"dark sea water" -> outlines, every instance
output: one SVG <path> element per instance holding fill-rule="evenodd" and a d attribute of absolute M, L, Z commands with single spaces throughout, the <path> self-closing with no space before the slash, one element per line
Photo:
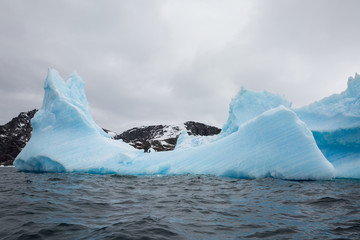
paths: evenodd
<path fill-rule="evenodd" d="M 268 178 L 252 180 L 225 178 L 201 175 L 169 176 L 170 177 L 150 176 L 137 177 L 113 175 L 69 174 L 36 174 L 19 172 L 14 168 L 2 167 L 0 171 L 0 239 L 360 239 L 360 180 L 308 181 L 287 181 Z"/>

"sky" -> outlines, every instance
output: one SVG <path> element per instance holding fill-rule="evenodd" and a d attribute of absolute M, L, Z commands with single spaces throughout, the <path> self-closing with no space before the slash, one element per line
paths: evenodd
<path fill-rule="evenodd" d="M 360 1 L 354 0 L 207 0 L 105 0 L 101 1 L 89 0 L 0 0 L 0 125 L 4 124 L 23 111 L 40 108 L 44 92 L 43 85 L 49 67 L 57 69 L 65 80 L 75 69 L 85 82 L 85 89 L 93 117 L 99 126 L 119 132 L 141 125 L 176 124 L 191 120 L 221 127 L 227 120 L 229 103 L 242 86 L 248 89 L 260 91 L 265 90 L 283 95 L 297 108 L 346 89 L 347 79 L 360 71 L 360 21 L 359 17 Z"/>

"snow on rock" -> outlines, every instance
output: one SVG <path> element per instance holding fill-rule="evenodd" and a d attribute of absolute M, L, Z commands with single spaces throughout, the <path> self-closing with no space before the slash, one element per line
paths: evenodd
<path fill-rule="evenodd" d="M 5 125 L 0 126 L 0 164 L 5 165 L 12 165 L 14 160 L 24 147 L 29 140 L 31 136 L 32 131 L 32 127 L 30 122 L 32 117 L 33 117 L 37 110 L 35 108 L 34 110 L 20 113 L 17 117 L 15 117 Z"/>
<path fill-rule="evenodd" d="M 103 128 L 104 133 L 105 131 L 112 139 L 116 138 L 114 137 L 117 136 L 117 133 L 110 130 L 106 129 Z"/>
<path fill-rule="evenodd" d="M 346 90 L 339 94 L 335 94 L 307 106 L 294 110 L 302 121 L 303 120 L 312 131 L 318 146 L 325 156 L 334 166 L 336 170 L 336 177 L 341 178 L 360 178 L 360 75 L 356 74 L 348 79 L 348 86 Z"/>
<path fill-rule="evenodd" d="M 143 149 L 146 153 L 151 147 L 156 151 L 168 151 L 173 150 L 177 144 L 178 137 L 182 131 L 186 131 L 189 135 L 194 136 L 209 136 L 218 134 L 221 130 L 215 127 L 211 126 L 202 123 L 191 121 L 189 121 L 182 124 L 170 125 L 155 125 L 139 127 L 133 128 L 115 136 L 114 139 L 121 139 L 125 142 L 138 149 Z"/>
<path fill-rule="evenodd" d="M 246 178 L 273 177 L 287 179 L 330 179 L 334 177 L 334 169 L 332 164 L 328 162 L 318 148 L 310 131 L 306 126 L 289 107 L 288 103 L 276 95 L 266 93 L 258 99 L 253 93 L 241 93 L 239 98 L 243 98 L 242 104 L 246 103 L 253 104 L 253 107 L 239 106 L 235 100 L 231 103 L 229 121 L 222 137 L 214 141 L 195 147 L 172 151 L 144 153 L 131 147 L 123 142 L 111 139 L 92 119 L 83 89 L 83 83 L 80 77 L 74 73 L 66 83 L 62 80 L 57 71 L 50 69 L 45 84 L 45 95 L 42 107 L 32 120 L 33 128 L 33 134 L 29 142 L 16 159 L 14 163 L 15 167 L 21 171 L 44 172 L 79 172 L 133 174 L 137 175 L 148 174 L 211 174 L 220 176 Z M 245 109 L 245 114 L 240 113 L 240 109 Z"/>

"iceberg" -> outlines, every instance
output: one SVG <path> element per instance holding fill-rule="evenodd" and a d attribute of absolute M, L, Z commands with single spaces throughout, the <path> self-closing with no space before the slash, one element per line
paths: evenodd
<path fill-rule="evenodd" d="M 68 80 L 64 81 L 56 70 L 50 69 L 44 85 L 45 94 L 42 106 L 33 119 L 33 133 L 31 139 L 14 161 L 15 166 L 19 171 L 40 172 L 73 172 L 96 173 L 111 173 L 137 175 L 208 174 L 227 177 L 244 178 L 256 178 L 269 177 L 298 180 L 323 180 L 332 179 L 335 175 L 335 168 L 324 156 L 318 147 L 311 131 L 290 107 L 289 103 L 280 96 L 266 92 L 260 93 L 243 90 L 234 98 L 230 105 L 229 118 L 219 137 L 187 147 L 178 147 L 174 151 L 145 153 L 135 149 L 121 141 L 112 139 L 93 121 L 83 88 L 84 83 L 76 73 L 72 74 Z"/>
<path fill-rule="evenodd" d="M 360 178 L 360 75 L 356 74 L 348 79 L 347 89 L 339 94 L 335 94 L 304 107 L 294 110 L 301 120 L 305 122 L 307 126 L 311 129 L 318 146 L 326 158 L 334 165 L 337 178 Z"/>
<path fill-rule="evenodd" d="M 72 74 L 66 83 L 60 76 L 56 70 L 50 69 L 44 85 L 45 93 L 42 106 L 31 121 L 33 128 L 32 136 L 27 144 L 17 157 L 14 162 L 16 168 L 23 171 L 40 172 L 92 172 L 92 168 L 97 170 L 94 172 L 112 172 L 101 164 L 105 161 L 113 162 L 120 158 L 122 159 L 131 157 L 130 153 L 136 153 L 131 146 L 120 142 L 113 141 L 94 121 L 91 115 L 90 111 L 84 91 L 84 84 L 82 80 L 76 73 Z"/>

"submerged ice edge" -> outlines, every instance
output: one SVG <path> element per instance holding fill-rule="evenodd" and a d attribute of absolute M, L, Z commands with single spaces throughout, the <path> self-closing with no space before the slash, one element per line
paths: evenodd
<path fill-rule="evenodd" d="M 174 151 L 164 152 L 145 153 L 133 148 L 124 142 L 113 140 L 107 136 L 92 118 L 83 87 L 83 82 L 77 74 L 71 75 L 69 80 L 65 82 L 54 69 L 50 69 L 44 85 L 45 93 L 43 105 L 32 121 L 33 127 L 33 134 L 29 142 L 16 159 L 14 163 L 15 167 L 21 171 L 40 172 L 69 172 L 112 173 L 138 175 L 158 174 L 162 175 L 193 174 L 210 174 L 220 176 L 243 178 L 253 178 L 270 177 L 299 180 L 323 180 L 346 176 L 352 178 L 360 178 L 357 169 L 360 165 L 356 159 L 349 158 L 344 150 L 340 155 L 345 157 L 337 157 L 335 162 L 330 163 L 323 155 L 327 146 L 320 151 L 311 131 L 303 118 L 299 119 L 297 114 L 298 110 L 294 111 L 290 108 L 291 104 L 282 97 L 268 92 L 256 92 L 243 89 L 231 102 L 228 121 L 225 125 L 221 134 L 206 141 L 198 140 L 196 144 L 192 143 L 193 138 L 188 136 L 182 136 L 182 143 L 184 147 L 177 147 Z M 331 108 L 330 104 L 319 103 Z M 349 175 L 348 166 L 353 170 Z M 354 141 L 351 135 L 348 141 Z M 354 82 L 359 81 L 356 75 Z M 306 112 L 310 118 L 312 113 Z M 350 96 L 344 94 L 344 99 Z M 349 103 L 348 99 L 343 102 Z M 352 134 L 351 130 L 347 136 Z"/>

